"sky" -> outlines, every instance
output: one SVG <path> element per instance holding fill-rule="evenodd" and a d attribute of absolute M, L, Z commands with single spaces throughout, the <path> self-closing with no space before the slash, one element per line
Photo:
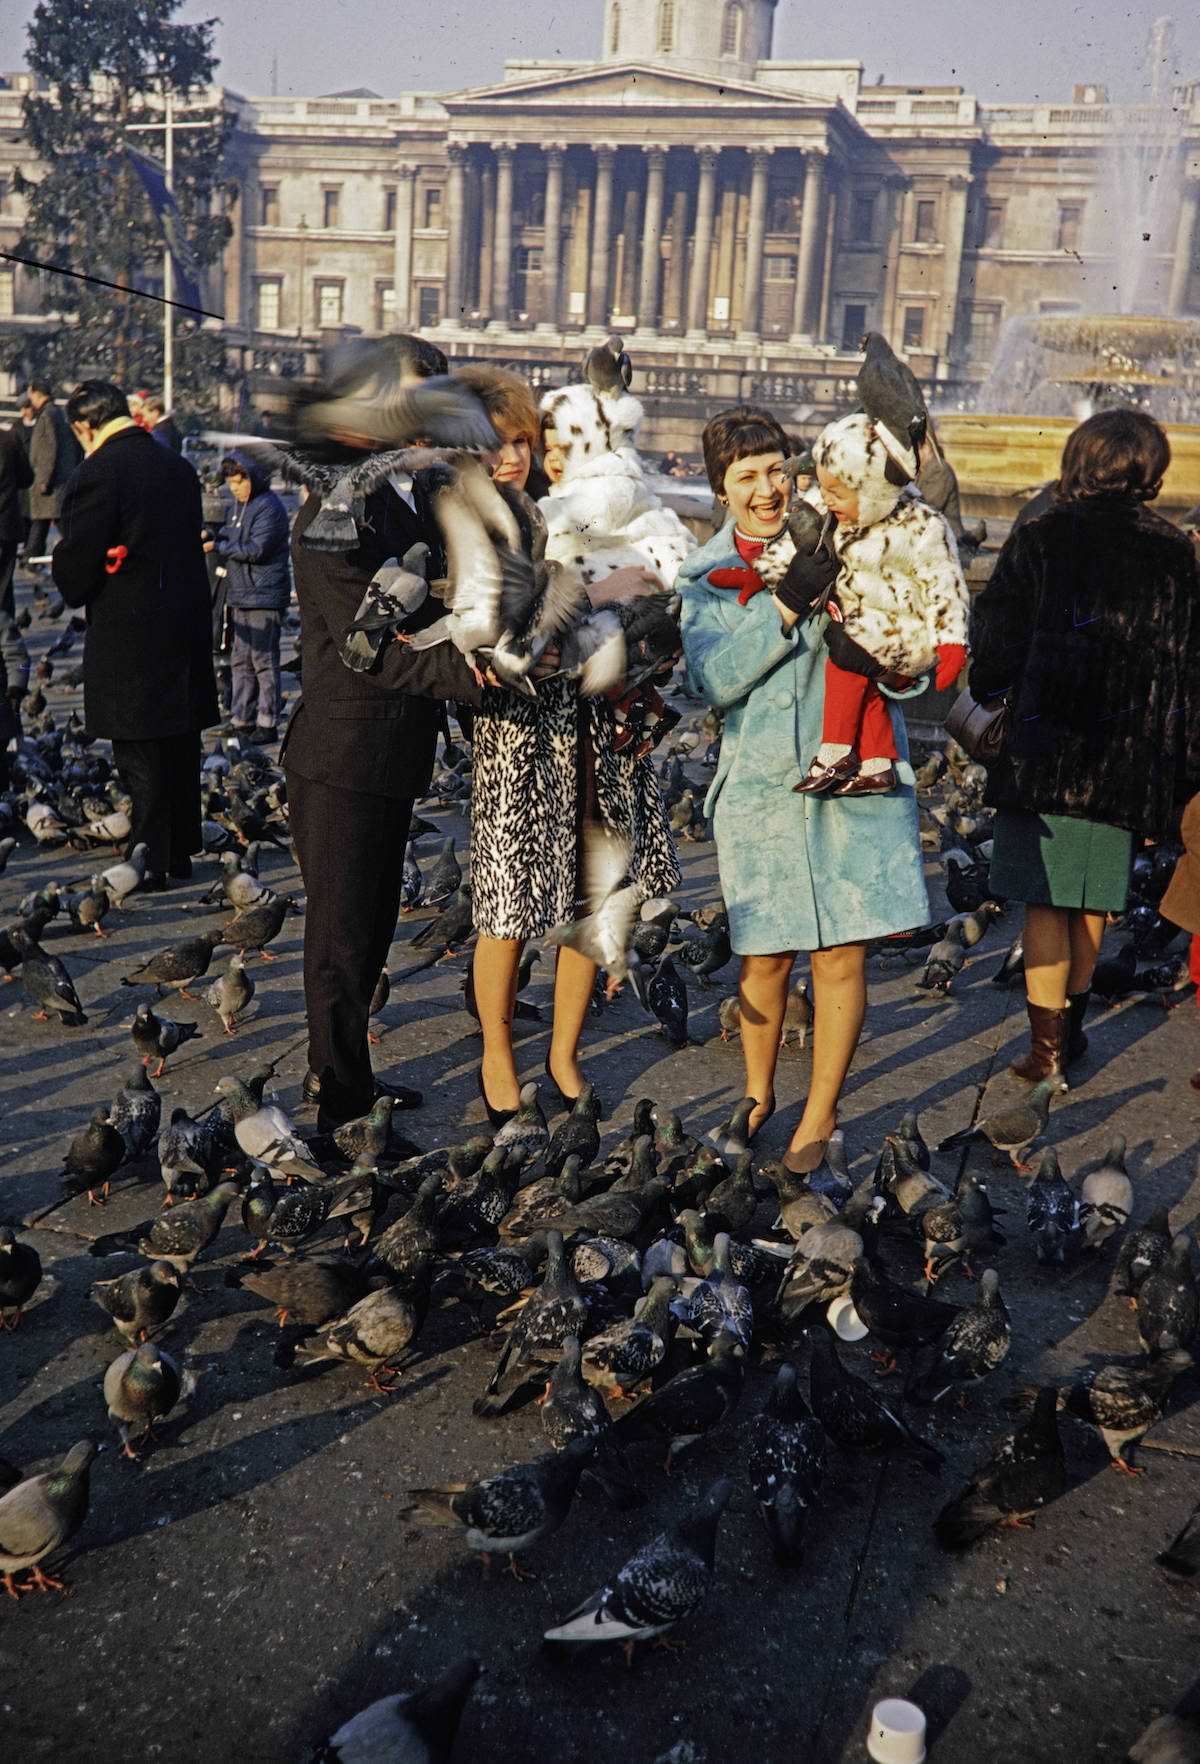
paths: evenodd
<path fill-rule="evenodd" d="M 387 96 L 408 89 L 441 91 L 498 81 L 505 58 L 588 59 L 599 53 L 602 0 L 436 0 L 275 0 L 234 8 L 228 0 L 186 0 L 178 16 L 190 21 L 226 14 L 217 31 L 221 81 L 249 95 L 270 93 L 274 61 L 278 93 L 314 94 L 365 85 Z M 1164 0 L 1106 0 L 1083 6 L 1071 0 L 908 0 L 908 5 L 855 0 L 817 7 L 802 0 L 779 0 L 774 53 L 781 59 L 851 59 L 863 62 L 869 84 L 881 74 L 890 82 L 961 85 L 985 100 L 1063 100 L 1077 80 L 1107 82 L 1112 98 L 1136 98 L 1146 35 Z M 3 0 L 0 10 L 0 69 L 17 69 L 24 61 L 25 31 L 35 0 Z M 1177 0 L 1174 19 L 1182 74 L 1200 78 L 1200 10 L 1192 0 Z"/>

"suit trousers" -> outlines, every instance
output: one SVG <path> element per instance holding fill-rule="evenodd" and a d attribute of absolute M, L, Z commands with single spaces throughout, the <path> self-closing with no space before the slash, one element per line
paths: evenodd
<path fill-rule="evenodd" d="M 15 616 L 14 581 L 14 572 L 19 549 L 19 539 L 13 538 L 8 540 L 0 540 L 0 612 L 11 619 Z"/>
<path fill-rule="evenodd" d="M 321 1109 L 336 1119 L 364 1114 L 372 1104 L 375 1090 L 368 1041 L 369 1002 L 387 961 L 399 914 L 404 854 L 413 807 L 412 801 L 352 791 L 306 779 L 285 769 L 291 830 L 305 887 L 304 981 L 309 1037 L 309 1067 L 321 1080 Z"/>
<path fill-rule="evenodd" d="M 256 723 L 259 728 L 275 728 L 281 716 L 280 638 L 283 613 L 275 610 L 232 608 L 230 612 L 232 631 L 232 720 L 236 725 L 247 726 Z"/>
<path fill-rule="evenodd" d="M 201 733 L 197 731 L 155 739 L 135 740 L 112 739 L 112 752 L 118 773 L 133 801 L 130 849 L 142 841 L 149 847 L 148 871 L 184 878 L 191 875 L 191 857 L 202 849 L 200 798 Z"/>

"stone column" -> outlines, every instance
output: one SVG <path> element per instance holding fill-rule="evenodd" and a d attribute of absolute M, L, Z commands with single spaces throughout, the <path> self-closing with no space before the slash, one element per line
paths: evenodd
<path fill-rule="evenodd" d="M 1200 180 L 1188 177 L 1183 186 L 1167 302 L 1167 314 L 1172 317 L 1179 317 L 1185 309 L 1194 253 L 1198 214 L 1200 210 Z"/>
<path fill-rule="evenodd" d="M 463 316 L 466 258 L 466 175 L 467 149 L 464 143 L 450 143 L 447 150 L 449 166 L 447 194 L 447 221 L 445 307 L 441 322 L 444 327 L 460 326 Z"/>
<path fill-rule="evenodd" d="M 664 325 L 669 322 L 676 334 L 681 333 L 684 327 L 686 312 L 687 222 L 688 194 L 686 189 L 679 188 L 673 194 L 668 231 L 671 246 L 668 281 L 663 296 L 662 320 Z"/>
<path fill-rule="evenodd" d="M 412 239 L 416 166 L 402 163 L 396 167 L 397 178 L 396 220 L 393 267 L 394 305 L 394 321 L 397 331 L 406 332 L 411 326 Z"/>
<path fill-rule="evenodd" d="M 623 317 L 632 316 L 636 309 L 636 274 L 638 223 L 640 208 L 640 193 L 635 185 L 625 189 L 623 201 L 621 264 L 619 299 L 620 311 Z"/>
<path fill-rule="evenodd" d="M 967 174 L 950 176 L 944 210 L 943 243 L 943 279 L 938 344 L 943 370 L 949 361 L 956 325 L 958 296 L 964 243 L 969 190 L 972 180 Z"/>
<path fill-rule="evenodd" d="M 741 323 L 737 336 L 740 341 L 756 341 L 760 338 L 761 315 L 761 294 L 770 153 L 770 149 L 756 149 L 751 156 L 751 178 L 746 250 L 746 264 Z"/>
<path fill-rule="evenodd" d="M 553 332 L 559 330 L 560 275 L 564 147 L 556 142 L 545 149 L 546 170 L 541 287 L 541 316 L 535 328 L 540 332 Z"/>
<path fill-rule="evenodd" d="M 882 309 L 879 316 L 879 328 L 883 335 L 890 340 L 896 336 L 897 313 L 896 308 L 905 216 L 906 180 L 901 177 L 892 177 L 887 180 L 884 186 L 887 210 L 885 225 L 884 263 Z"/>
<path fill-rule="evenodd" d="M 646 194 L 643 220 L 640 287 L 638 305 L 638 326 L 639 332 L 657 332 L 661 268 L 662 224 L 666 153 L 663 148 L 653 147 L 645 150 L 647 157 Z"/>
<path fill-rule="evenodd" d="M 805 174 L 797 272 L 793 310 L 791 342 L 812 342 L 820 291 L 820 267 L 825 177 L 825 149 L 811 148 L 805 152 Z"/>
<path fill-rule="evenodd" d="M 814 339 L 818 343 L 828 341 L 831 302 L 834 281 L 837 251 L 839 215 L 839 187 L 832 177 L 826 176 L 826 217 L 824 229 L 824 255 L 820 304 Z"/>
<path fill-rule="evenodd" d="M 511 261 L 514 146 L 507 143 L 495 147 L 496 169 L 495 245 L 494 252 L 491 329 L 505 329 L 509 325 L 511 314 Z"/>
<path fill-rule="evenodd" d="M 478 263 L 479 311 L 484 322 L 491 319 L 495 240 L 496 171 L 494 159 L 490 157 L 484 163 L 481 175 L 481 213 Z"/>
<path fill-rule="evenodd" d="M 688 291 L 687 336 L 699 340 L 707 334 L 711 256 L 715 203 L 716 177 L 719 153 L 712 149 L 701 149 L 699 156 L 699 175 L 691 277 Z"/>
<path fill-rule="evenodd" d="M 595 180 L 587 319 L 589 327 L 602 328 L 607 327 L 610 308 L 613 170 L 616 149 L 610 145 L 600 145 L 595 150 Z"/>

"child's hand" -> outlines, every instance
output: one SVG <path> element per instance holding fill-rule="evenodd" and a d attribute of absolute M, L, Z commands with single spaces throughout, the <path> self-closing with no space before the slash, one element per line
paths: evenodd
<path fill-rule="evenodd" d="M 952 644 L 937 647 L 937 664 L 935 676 L 935 689 L 941 691 L 952 685 L 966 664 L 967 652 L 965 646 Z"/>

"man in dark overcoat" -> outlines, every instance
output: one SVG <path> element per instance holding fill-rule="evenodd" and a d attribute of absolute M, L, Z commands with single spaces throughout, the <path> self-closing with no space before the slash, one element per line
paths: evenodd
<path fill-rule="evenodd" d="M 11 619 L 15 609 L 13 580 L 16 560 L 24 534 L 24 521 L 21 506 L 21 492 L 32 484 L 33 475 L 26 449 L 16 424 L 0 427 L 0 613 Z"/>
<path fill-rule="evenodd" d="M 481 691 L 460 653 L 449 642 L 417 653 L 401 643 L 387 642 L 370 672 L 351 672 L 340 653 L 377 567 L 422 541 L 431 547 L 429 577 L 441 574 L 439 535 L 420 481 L 389 481 L 367 499 L 357 549 L 343 554 L 306 549 L 303 536 L 320 508 L 320 497 L 311 493 L 294 520 L 292 541 L 293 571 L 301 618 L 302 698 L 289 724 L 281 755 L 287 779 L 290 822 L 306 893 L 304 968 L 310 1062 L 304 1095 L 320 1103 L 319 1125 L 324 1130 L 366 1112 L 381 1089 L 395 1095 L 399 1107 L 418 1107 L 421 1093 L 374 1079 L 369 1056 L 368 1023 L 371 996 L 385 965 L 398 920 L 404 855 L 414 800 L 428 789 L 446 699 L 478 705 Z M 446 371 L 441 352 L 412 338 L 417 377 Z M 414 624 L 431 623 L 444 609 L 431 597 Z"/>
<path fill-rule="evenodd" d="M 53 578 L 68 606 L 87 608 L 84 659 L 85 724 L 90 735 L 110 738 L 117 770 L 133 801 L 130 846 L 148 844 L 148 886 L 163 887 L 167 876 L 184 879 L 191 875 L 191 857 L 201 849 L 200 780 L 201 730 L 217 721 L 208 583 L 201 543 L 201 490 L 194 468 L 133 423 L 124 393 L 112 383 L 86 380 L 70 397 L 66 413 L 87 456 L 66 488 L 60 520 L 62 537 L 53 554 Z"/>
<path fill-rule="evenodd" d="M 45 555 L 50 525 L 58 521 L 64 487 L 81 460 L 81 453 L 67 417 L 54 401 L 52 389 L 48 383 L 36 380 L 30 383 L 28 398 L 36 414 L 30 437 L 30 462 L 34 476 L 30 492 L 30 524 L 27 552 L 30 557 Z"/>

